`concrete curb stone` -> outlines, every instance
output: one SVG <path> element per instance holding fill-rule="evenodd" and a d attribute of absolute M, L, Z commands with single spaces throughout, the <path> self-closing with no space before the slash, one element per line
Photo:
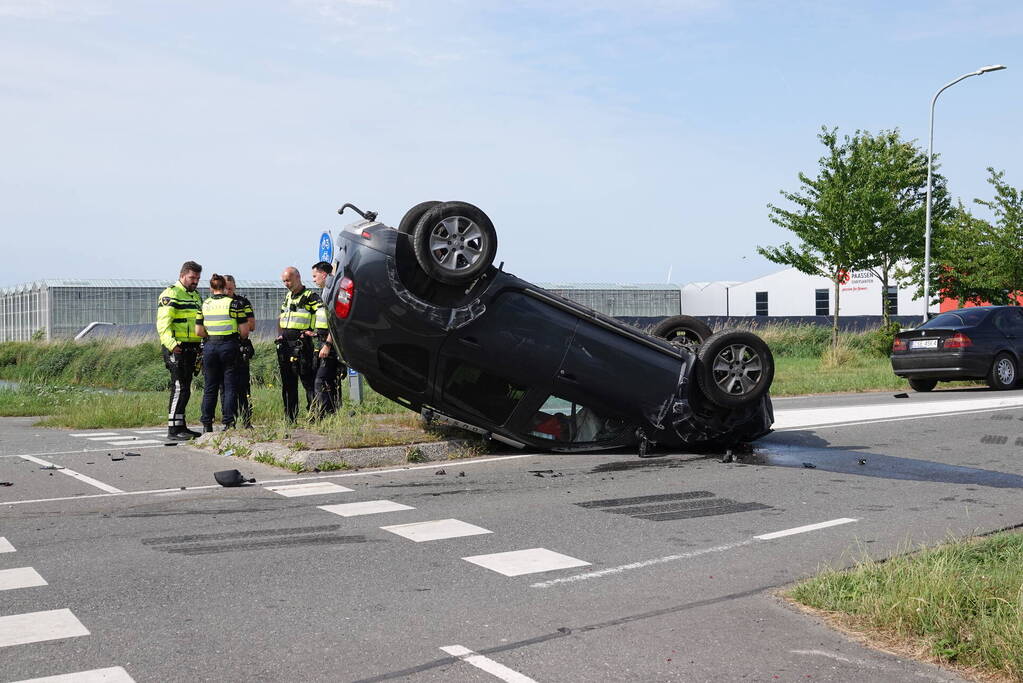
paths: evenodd
<path fill-rule="evenodd" d="M 225 436 L 222 432 L 203 435 L 189 443 L 195 447 L 207 450 L 213 450 L 212 441 L 217 441 L 221 452 L 225 453 L 240 446 L 251 450 L 251 457 L 264 452 L 278 462 L 300 464 L 307 471 L 311 471 L 325 464 L 344 464 L 353 469 L 401 465 L 418 462 L 444 461 L 450 459 L 451 454 L 468 446 L 473 442 L 463 439 L 457 439 L 401 445 L 330 450 L 294 450 L 286 445 L 276 442 L 253 442 L 243 436 Z M 410 454 L 414 456 L 411 461 Z"/>

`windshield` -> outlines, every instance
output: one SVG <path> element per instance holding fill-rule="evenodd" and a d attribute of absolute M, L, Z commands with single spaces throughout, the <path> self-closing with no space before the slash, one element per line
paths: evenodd
<path fill-rule="evenodd" d="M 970 327 L 978 325 L 985 320 L 987 316 L 991 313 L 991 309 L 985 308 L 967 308 L 948 312 L 941 314 L 921 325 L 916 329 Z"/>

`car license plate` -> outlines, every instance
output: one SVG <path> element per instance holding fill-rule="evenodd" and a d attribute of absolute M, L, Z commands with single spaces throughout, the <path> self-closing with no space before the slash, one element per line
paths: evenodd
<path fill-rule="evenodd" d="M 911 349 L 937 349 L 938 345 L 938 339 L 923 339 L 921 340 L 915 340 L 911 341 L 910 346 Z"/>

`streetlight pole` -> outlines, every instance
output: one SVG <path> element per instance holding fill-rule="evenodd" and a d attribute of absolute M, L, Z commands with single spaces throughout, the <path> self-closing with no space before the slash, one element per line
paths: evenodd
<path fill-rule="evenodd" d="M 928 158 L 925 218 L 925 246 L 923 292 L 925 307 L 923 315 L 923 322 L 928 321 L 928 313 L 930 304 L 929 299 L 930 257 L 931 233 L 932 177 L 933 159 L 933 140 L 935 104 L 938 97 L 943 91 L 969 77 L 1005 69 L 1005 65 L 989 65 L 981 68 L 973 72 L 967 73 L 948 83 L 936 92 L 931 101 L 930 110 Z"/>

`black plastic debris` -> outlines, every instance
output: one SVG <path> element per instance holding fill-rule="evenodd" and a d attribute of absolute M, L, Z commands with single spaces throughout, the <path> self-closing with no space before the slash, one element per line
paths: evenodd
<path fill-rule="evenodd" d="M 65 468 L 63 466 L 53 465 L 47 465 L 45 466 L 41 466 L 40 469 L 43 470 L 61 470 Z"/>
<path fill-rule="evenodd" d="M 909 394 L 907 393 L 900 393 L 894 395 L 894 398 L 909 398 Z"/>
<path fill-rule="evenodd" d="M 138 457 L 142 455 L 140 453 L 132 452 L 124 452 L 125 457 L 126 456 L 133 457 Z"/>
<path fill-rule="evenodd" d="M 446 471 L 444 469 L 440 469 L 433 474 L 438 475 L 446 475 Z"/>
<path fill-rule="evenodd" d="M 176 442 L 168 442 L 163 445 L 166 446 L 173 447 L 178 445 L 178 443 Z"/>
<path fill-rule="evenodd" d="M 546 470 L 533 470 L 527 471 L 537 477 L 559 477 L 563 475 L 551 469 Z"/>
<path fill-rule="evenodd" d="M 816 465 L 812 463 L 807 462 L 803 462 L 805 463 L 802 463 L 804 468 L 816 468 Z"/>
<path fill-rule="evenodd" d="M 457 476 L 460 477 L 465 477 L 466 475 L 464 471 L 460 471 Z"/>
<path fill-rule="evenodd" d="M 240 486 L 246 483 L 254 483 L 257 481 L 253 478 L 245 478 L 237 469 L 214 472 L 214 477 L 218 484 L 225 487 L 235 487 Z"/>
<path fill-rule="evenodd" d="M 111 455 L 110 458 L 113 461 L 122 461 L 125 459 L 125 455 Z"/>
<path fill-rule="evenodd" d="M 860 465 L 864 465 L 867 463 L 867 459 L 863 458 L 861 458 L 858 460 L 858 464 Z"/>
<path fill-rule="evenodd" d="M 0 486 L 4 486 L 9 487 L 14 485 L 13 482 L 7 481 L 0 481 Z"/>

